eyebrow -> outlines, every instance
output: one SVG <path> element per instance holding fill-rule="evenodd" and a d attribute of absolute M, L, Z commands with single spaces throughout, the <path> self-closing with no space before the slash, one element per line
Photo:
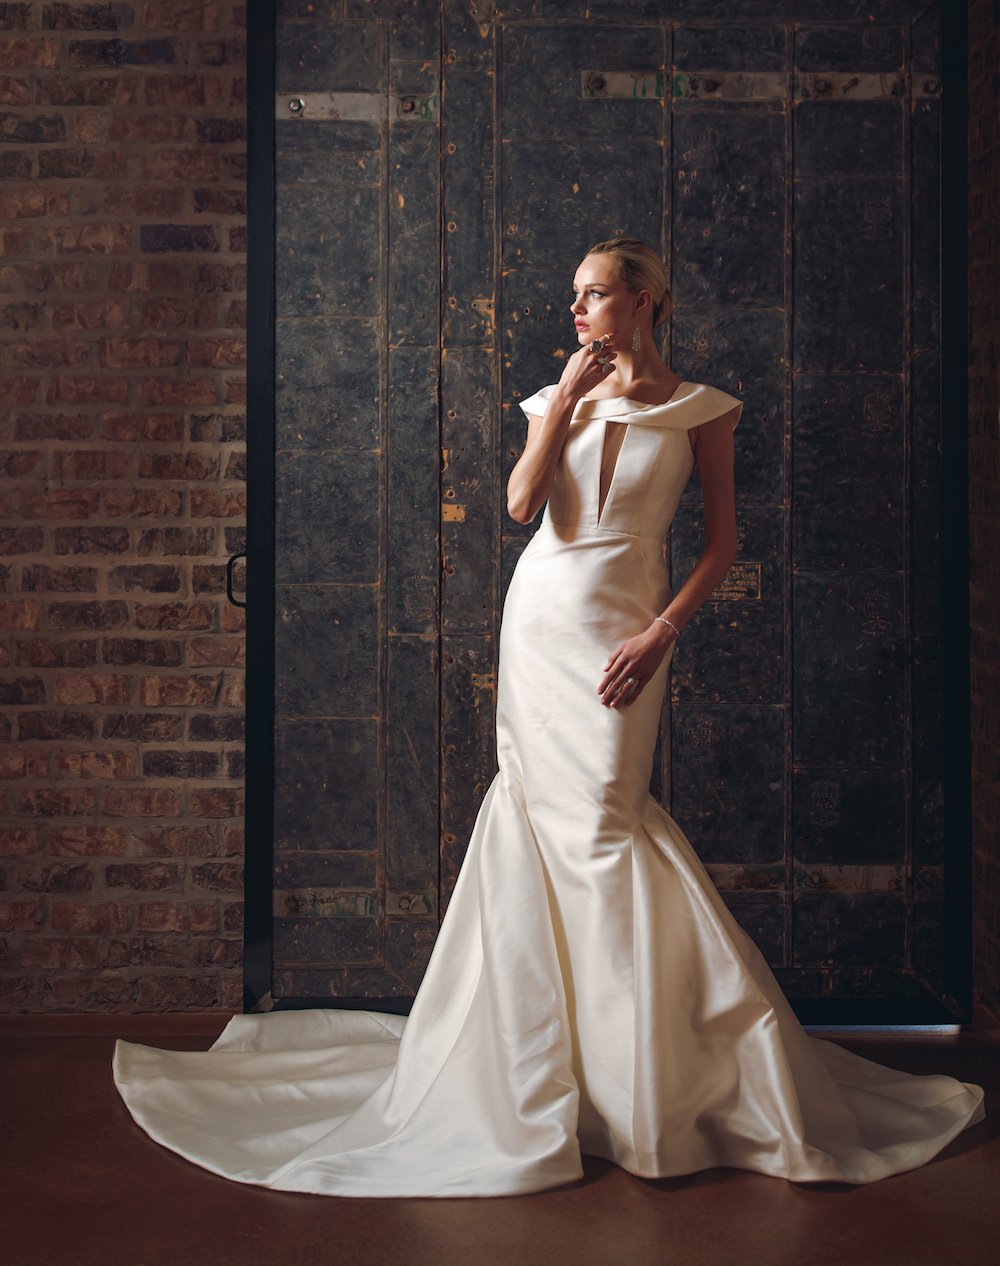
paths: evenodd
<path fill-rule="evenodd" d="M 600 286 L 606 288 L 610 284 L 598 281 L 593 281 L 585 283 L 577 288 L 582 289 L 586 289 Z M 578 287 L 574 287 L 574 289 Z"/>

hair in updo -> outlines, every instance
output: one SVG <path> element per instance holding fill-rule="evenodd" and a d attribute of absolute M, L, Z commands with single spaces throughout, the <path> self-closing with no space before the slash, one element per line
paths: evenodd
<path fill-rule="evenodd" d="M 618 277 L 631 290 L 636 293 L 643 289 L 650 291 L 653 301 L 653 327 L 658 326 L 668 318 L 673 306 L 672 296 L 669 289 L 667 273 L 659 253 L 639 239 L 627 237 L 616 237 L 592 246 L 587 253 L 591 255 L 610 255 L 614 261 Z"/>

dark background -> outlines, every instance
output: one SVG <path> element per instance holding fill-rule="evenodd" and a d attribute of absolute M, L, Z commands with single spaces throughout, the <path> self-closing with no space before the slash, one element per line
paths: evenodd
<path fill-rule="evenodd" d="M 502 483 L 524 435 L 517 398 L 556 378 L 567 342 L 566 280 L 589 242 L 620 228 L 661 241 L 678 305 L 665 349 L 674 368 L 746 401 L 736 443 L 741 557 L 685 634 L 665 719 L 657 788 L 794 998 L 830 997 L 840 1019 L 869 998 L 876 1017 L 961 1010 L 969 987 L 988 1006 L 1000 1001 L 997 756 L 997 425 L 995 190 L 997 33 L 992 6 L 972 4 L 967 46 L 959 14 L 938 42 L 938 7 L 921 4 L 665 4 L 403 5 L 341 1 L 278 6 L 276 53 L 281 93 L 366 92 L 378 122 L 312 122 L 277 113 L 268 5 L 230 5 L 18 3 L 2 7 L 4 430 L 0 876 L 0 1005 L 11 1011 L 229 1010 L 310 996 L 407 999 L 417 984 L 491 768 L 494 642 L 502 592 L 526 532 L 503 515 Z M 244 393 L 250 381 L 251 651 L 244 680 L 244 614 L 225 600 L 225 559 L 243 547 Z M 680 510 L 670 546 L 678 584 L 700 547 L 697 482 Z M 269 640 L 277 629 L 278 774 L 272 875 Z M 243 715 L 250 719 L 246 984 L 243 990 Z M 639 74 L 646 98 L 606 96 L 584 72 Z M 250 359 L 246 355 L 247 149 L 252 160 Z M 277 475 L 276 532 L 268 517 L 269 470 Z"/>

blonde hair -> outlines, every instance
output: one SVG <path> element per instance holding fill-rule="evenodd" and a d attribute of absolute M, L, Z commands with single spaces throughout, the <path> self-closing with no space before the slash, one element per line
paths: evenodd
<path fill-rule="evenodd" d="M 673 302 L 669 287 L 667 273 L 659 253 L 641 240 L 627 237 L 616 237 L 592 246 L 587 253 L 591 255 L 609 255 L 613 258 L 619 280 L 623 281 L 630 290 L 636 293 L 643 289 L 650 291 L 653 299 L 653 327 L 657 326 L 666 320 L 673 308 Z"/>

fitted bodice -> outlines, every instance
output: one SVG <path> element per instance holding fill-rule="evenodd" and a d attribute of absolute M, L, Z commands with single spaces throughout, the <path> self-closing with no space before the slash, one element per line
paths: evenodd
<path fill-rule="evenodd" d="M 737 422 L 743 407 L 738 399 L 704 383 L 682 382 L 668 402 L 652 405 L 620 397 L 578 401 L 572 417 L 543 518 L 565 540 L 583 532 L 601 531 L 661 539 L 669 528 L 695 463 L 687 431 L 735 408 Z M 608 422 L 627 424 L 603 504 L 600 508 L 601 468 Z M 520 404 L 526 415 L 543 416 L 554 388 L 550 384 Z"/>

